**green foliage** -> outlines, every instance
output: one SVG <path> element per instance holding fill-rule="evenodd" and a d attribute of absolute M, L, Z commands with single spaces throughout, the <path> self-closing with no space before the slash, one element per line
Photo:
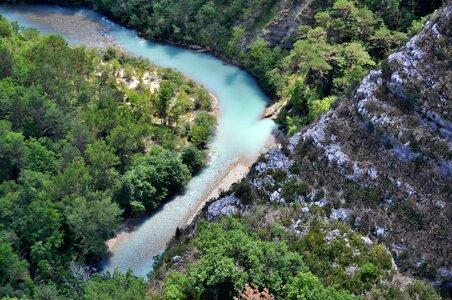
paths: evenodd
<path fill-rule="evenodd" d="M 297 201 L 299 196 L 301 196 L 306 197 L 310 191 L 312 189 L 304 182 L 298 183 L 294 180 L 289 180 L 284 184 L 281 195 L 286 201 L 291 202 L 295 202 Z"/>
<path fill-rule="evenodd" d="M 80 196 L 75 198 L 70 205 L 66 208 L 67 222 L 73 234 L 82 255 L 102 255 L 107 250 L 105 240 L 113 237 L 120 224 L 120 219 L 121 211 L 117 204 L 111 202 L 111 199 L 104 194 L 92 194 L 85 198 Z"/>
<path fill-rule="evenodd" d="M 195 109 L 202 110 L 210 111 L 212 108 L 212 98 L 208 91 L 202 88 L 197 88 L 195 92 Z"/>
<path fill-rule="evenodd" d="M 157 146 L 151 149 L 149 154 L 136 160 L 133 165 L 121 178 L 114 191 L 116 201 L 126 210 L 130 210 L 132 201 L 137 201 L 142 203 L 147 210 L 156 208 L 158 204 L 177 191 L 189 181 L 190 177 L 190 173 L 187 167 L 175 153 Z"/>
<path fill-rule="evenodd" d="M 167 119 L 168 108 L 170 100 L 173 98 L 175 91 L 175 87 L 173 83 L 167 80 L 165 80 L 160 83 L 160 87 L 158 95 L 155 97 L 154 101 L 154 105 L 157 111 L 158 115 L 162 122 L 166 125 Z"/>
<path fill-rule="evenodd" d="M 34 138 L 31 138 L 24 142 L 26 147 L 24 155 L 25 161 L 25 168 L 38 172 L 51 174 L 54 173 L 57 168 L 57 156 L 55 152 L 45 146 L 45 139 L 38 140 Z"/>
<path fill-rule="evenodd" d="M 363 2 L 381 18 L 389 28 L 404 31 L 409 28 L 413 21 L 427 13 L 432 11 L 441 5 L 441 1 L 437 0 L 428 1 L 424 0 L 417 0 L 413 1 L 407 0 L 388 0 L 384 1 L 378 0 L 367 0 Z"/>
<path fill-rule="evenodd" d="M 283 295 L 283 286 L 292 276 L 305 269 L 300 256 L 294 252 L 290 252 L 284 242 L 268 242 L 262 241 L 248 228 L 236 219 L 232 218 L 225 218 L 220 224 L 214 223 L 204 223 L 200 224 L 195 243 L 200 255 L 200 260 L 191 266 L 187 274 L 173 273 L 165 286 L 165 291 L 169 297 L 173 297 L 184 295 L 181 299 L 191 297 L 205 297 L 209 298 L 215 295 L 233 296 L 243 288 L 245 283 L 251 283 L 261 287 L 266 287 L 276 295 Z"/>
<path fill-rule="evenodd" d="M 176 151 L 183 148 L 194 150 L 185 152 L 185 162 L 198 172 L 205 162 L 205 156 L 193 146 L 187 146 L 188 132 L 178 126 L 180 118 L 189 123 L 197 100 L 200 111 L 210 108 L 210 95 L 202 88 L 173 70 L 154 68 L 148 61 L 131 57 L 109 48 L 105 52 L 70 46 L 64 39 L 56 35 L 40 36 L 36 30 L 23 28 L 0 17 L 0 279 L 0 299 L 4 296 L 43 299 L 120 299 L 123 294 L 126 299 L 144 299 L 146 291 L 144 282 L 127 275 L 115 274 L 92 278 L 81 286 L 85 265 L 97 263 L 107 250 L 105 241 L 114 236 L 124 216 L 141 213 L 154 208 L 168 197 L 178 192 L 189 180 L 190 172 Z M 128 89 L 123 86 L 120 69 L 130 77 L 140 76 L 146 72 L 156 75 L 161 86 L 153 95 L 148 86 L 142 85 L 135 89 Z M 214 120 L 200 116 L 198 126 L 213 126 Z M 73 264 L 80 265 L 81 271 L 73 269 Z"/>
<path fill-rule="evenodd" d="M 184 291 L 188 290 L 189 289 L 188 282 L 188 277 L 183 274 L 182 273 L 173 271 L 168 276 L 165 282 L 164 293 L 165 291 L 165 299 L 171 300 L 175 300 L 186 299 L 187 297 Z"/>
<path fill-rule="evenodd" d="M 19 297 L 24 294 L 20 289 L 24 289 L 26 283 L 29 278 L 27 262 L 21 259 L 14 251 L 10 244 L 0 240 L 0 297 Z"/>
<path fill-rule="evenodd" d="M 214 131 L 216 122 L 214 117 L 206 112 L 201 112 L 196 115 L 195 121 L 191 128 L 189 133 L 190 139 L 193 144 L 199 148 L 204 148 L 210 140 L 211 137 Z"/>
<path fill-rule="evenodd" d="M 309 87 L 307 87 L 303 84 L 301 80 L 297 80 L 291 94 L 290 102 L 299 112 L 302 116 L 307 116 L 309 113 L 309 103 L 313 96 L 313 94 L 310 90 Z"/>
<path fill-rule="evenodd" d="M 15 59 L 13 53 L 6 47 L 0 44 L 0 61 L 2 61 L 2 63 L 0 66 L 0 79 L 11 76 L 15 65 Z"/>
<path fill-rule="evenodd" d="M 370 48 L 373 54 L 377 57 L 382 58 L 389 54 L 390 52 L 404 41 L 406 40 L 406 36 L 402 33 L 390 31 L 387 27 L 383 26 L 375 31 L 369 39 L 371 43 Z"/>
<path fill-rule="evenodd" d="M 52 180 L 52 184 L 49 187 L 49 192 L 52 197 L 56 199 L 63 199 L 70 196 L 75 195 L 85 195 L 89 191 L 92 178 L 89 173 L 89 170 L 84 161 L 80 156 L 71 161 L 65 169 L 54 176 Z"/>
<path fill-rule="evenodd" d="M 192 105 L 191 101 L 189 97 L 186 92 L 182 90 L 178 93 L 174 99 L 170 104 L 168 115 L 170 125 L 174 123 L 177 126 L 179 119 L 182 115 L 188 112 Z"/>
<path fill-rule="evenodd" d="M 424 282 L 417 280 L 416 280 L 408 286 L 406 290 L 406 293 L 413 299 L 426 300 L 430 299 L 431 300 L 437 300 L 441 299 L 441 298 L 435 290 L 432 285 L 425 284 Z"/>
<path fill-rule="evenodd" d="M 0 181 L 17 178 L 18 173 L 24 162 L 24 153 L 25 151 L 24 138 L 22 134 L 17 132 L 12 131 L 11 124 L 10 122 L 4 120 L 0 120 L 0 176 L 1 174 Z"/>
<path fill-rule="evenodd" d="M 195 174 L 199 172 L 205 164 L 207 159 L 206 154 L 198 149 L 197 147 L 192 144 L 188 144 L 188 145 L 184 147 L 181 151 L 181 157 L 182 161 L 189 169 L 191 173 L 191 174 Z"/>
<path fill-rule="evenodd" d="M 38 272 L 46 272 L 46 266 L 55 263 L 54 259 L 63 242 L 64 235 L 62 231 L 63 221 L 63 216 L 55 204 L 49 201 L 45 201 L 36 199 L 28 206 L 26 217 L 24 219 L 24 226 L 21 233 L 23 243 L 30 246 L 31 264 L 36 267 Z"/>
<path fill-rule="evenodd" d="M 13 33 L 13 28 L 11 24 L 2 16 L 0 16 L 0 38 L 10 37 Z"/>
<path fill-rule="evenodd" d="M 307 266 L 312 273 L 319 277 L 323 284 L 335 287 L 339 289 L 346 290 L 354 294 L 361 294 L 371 289 L 380 280 L 388 277 L 392 268 L 391 255 L 383 246 L 379 245 L 368 246 L 364 243 L 359 234 L 356 234 L 343 224 L 331 225 L 318 220 L 311 221 L 309 232 L 304 237 L 293 240 L 290 244 L 291 249 L 301 253 Z M 348 272 L 345 270 L 354 270 Z"/>
<path fill-rule="evenodd" d="M 322 285 L 317 277 L 310 273 L 298 273 L 295 277 L 291 278 L 285 287 L 285 292 L 288 294 L 286 299 L 301 300 L 343 300 L 356 299 L 358 298 L 344 292 L 338 292 L 331 288 L 326 288 Z"/>
<path fill-rule="evenodd" d="M 119 157 L 115 154 L 113 149 L 111 146 L 107 145 L 105 141 L 101 140 L 87 146 L 86 151 L 87 157 L 90 164 L 90 174 L 94 181 L 94 186 L 99 190 L 103 190 L 108 188 L 112 185 L 114 180 L 117 175 L 117 172 L 115 168 L 120 162 Z"/>
<path fill-rule="evenodd" d="M 373 281 L 378 276 L 377 271 L 377 267 L 373 264 L 369 262 L 361 266 L 360 271 L 360 275 L 363 281 Z"/>
<path fill-rule="evenodd" d="M 93 300 L 116 299 L 139 300 L 148 299 L 146 293 L 146 282 L 144 279 L 135 277 L 130 270 L 127 273 L 123 274 L 116 270 L 115 270 L 113 274 L 108 273 L 103 275 L 96 275 L 90 280 L 85 283 L 83 287 L 83 295 L 80 299 Z"/>

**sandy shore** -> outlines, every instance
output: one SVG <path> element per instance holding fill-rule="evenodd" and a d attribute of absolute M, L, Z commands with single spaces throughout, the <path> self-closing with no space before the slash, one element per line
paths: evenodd
<path fill-rule="evenodd" d="M 202 196 L 202 199 L 197 206 L 192 209 L 190 213 L 190 216 L 186 223 L 186 227 L 194 221 L 198 214 L 209 200 L 219 197 L 222 191 L 227 191 L 235 183 L 243 179 L 248 173 L 252 165 L 256 162 L 260 155 L 275 147 L 277 142 L 272 134 L 268 140 L 264 148 L 259 153 L 252 157 L 243 156 L 234 161 L 218 175 L 211 185 Z M 117 246 L 122 244 L 123 241 L 140 221 L 142 221 L 145 216 L 140 216 L 128 219 L 123 225 L 115 237 L 107 241 L 106 243 L 110 251 L 113 251 Z M 215 107 L 214 111 L 218 111 L 218 107 Z"/>
<path fill-rule="evenodd" d="M 211 186 L 202 197 L 202 200 L 194 210 L 186 225 L 187 226 L 191 224 L 207 202 L 212 199 L 218 198 L 222 191 L 226 191 L 230 189 L 231 186 L 246 177 L 252 165 L 256 162 L 260 155 L 268 151 L 272 148 L 276 146 L 276 141 L 273 135 L 271 135 L 268 140 L 264 148 L 256 155 L 252 157 L 243 156 L 239 158 L 233 162 L 221 173 L 217 177 Z"/>

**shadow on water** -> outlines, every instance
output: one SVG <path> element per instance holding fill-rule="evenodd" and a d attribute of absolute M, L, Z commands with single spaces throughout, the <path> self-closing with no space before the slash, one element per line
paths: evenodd
<path fill-rule="evenodd" d="M 169 205 L 175 198 L 184 196 L 187 192 L 187 188 L 185 187 L 179 191 L 175 194 L 172 195 L 165 200 L 159 203 L 156 208 L 149 212 L 145 212 L 141 214 L 134 216 L 126 220 L 123 225 L 116 234 L 123 234 L 121 233 L 131 234 L 140 229 L 146 221 L 162 212 L 165 208 L 165 206 Z M 102 258 L 96 266 L 98 269 L 102 269 L 106 265 L 113 255 L 109 250 Z M 199 176 L 202 172 L 198 174 L 195 176 Z"/>
<path fill-rule="evenodd" d="M 239 70 L 235 70 L 235 71 L 225 76 L 225 81 L 224 81 L 227 86 L 231 86 L 238 78 L 239 80 L 240 74 Z"/>
<path fill-rule="evenodd" d="M 183 50 L 177 49 L 179 48 L 164 46 L 158 45 L 152 42 L 147 41 L 146 43 L 148 47 L 161 47 L 161 48 L 165 54 L 169 56 L 170 58 L 174 58 L 182 54 L 183 54 Z"/>

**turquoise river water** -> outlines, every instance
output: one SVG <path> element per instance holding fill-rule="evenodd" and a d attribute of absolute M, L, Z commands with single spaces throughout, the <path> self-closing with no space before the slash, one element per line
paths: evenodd
<path fill-rule="evenodd" d="M 1 5 L 0 13 L 6 17 L 23 25 L 37 28 L 43 33 L 57 33 L 63 36 L 72 44 L 85 44 L 92 47 L 104 48 L 110 45 L 119 47 L 132 54 L 147 58 L 156 65 L 176 69 L 205 87 L 219 100 L 219 117 L 218 132 L 210 146 L 213 153 L 210 162 L 201 174 L 193 178 L 185 189 L 176 197 L 148 216 L 127 232 L 120 234 L 110 245 L 111 256 L 103 263 L 103 271 L 112 271 L 115 267 L 124 272 L 130 267 L 137 276 L 145 276 L 152 268 L 154 256 L 163 252 L 167 243 L 175 233 L 177 227 L 184 227 L 197 211 L 216 182 L 220 181 L 237 160 L 257 155 L 265 145 L 269 138 L 274 124 L 269 120 L 261 120 L 260 116 L 268 102 L 267 98 L 249 74 L 234 66 L 228 65 L 213 56 L 175 47 L 147 41 L 138 37 L 136 32 L 118 25 L 90 10 L 43 5 L 39 6 L 31 5 L 21 6 Z"/>

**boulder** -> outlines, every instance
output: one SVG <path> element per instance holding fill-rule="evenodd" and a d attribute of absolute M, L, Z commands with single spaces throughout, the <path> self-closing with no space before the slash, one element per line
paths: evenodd
<path fill-rule="evenodd" d="M 171 260 L 172 263 L 176 263 L 182 260 L 182 257 L 180 256 L 174 256 Z"/>
<path fill-rule="evenodd" d="M 243 210 L 244 207 L 240 200 L 232 194 L 223 198 L 221 198 L 209 205 L 207 209 L 207 218 L 206 216 L 207 221 L 211 221 L 223 215 L 229 215 L 237 213 Z"/>
<path fill-rule="evenodd" d="M 330 217 L 332 219 L 338 221 L 347 222 L 351 213 L 351 211 L 350 209 L 340 208 L 338 209 L 332 209 L 332 211 Z"/>
<path fill-rule="evenodd" d="M 361 239 L 366 245 L 370 247 L 370 246 L 374 245 L 373 244 L 372 240 L 368 237 L 367 236 L 363 236 L 362 238 L 361 236 Z"/>

